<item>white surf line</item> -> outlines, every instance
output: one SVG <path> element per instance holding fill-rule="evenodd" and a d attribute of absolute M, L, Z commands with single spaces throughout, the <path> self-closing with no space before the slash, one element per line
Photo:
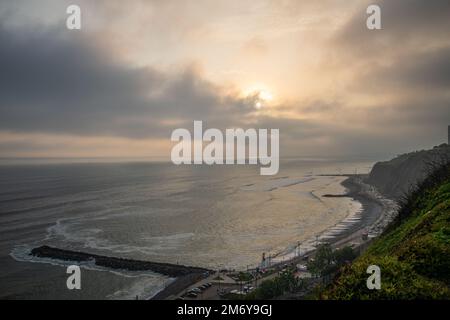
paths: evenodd
<path fill-rule="evenodd" d="M 342 221 L 342 224 L 354 224 L 362 219 L 359 218 L 357 219 L 350 219 Z"/>
<path fill-rule="evenodd" d="M 331 229 L 331 230 L 335 230 L 344 231 L 348 229 L 348 226 L 340 224 L 332 228 Z"/>
<path fill-rule="evenodd" d="M 342 230 L 338 230 L 336 231 L 332 231 L 326 234 L 333 236 L 337 236 L 339 235 L 344 231 Z"/>
<path fill-rule="evenodd" d="M 349 230 L 363 219 L 364 208 L 361 207 L 352 212 L 349 214 L 341 221 L 318 234 L 302 242 L 297 246 L 292 249 L 287 253 L 281 254 L 272 260 L 274 263 L 278 263 L 289 257 L 297 257 L 297 250 L 300 250 L 300 255 L 298 256 L 303 256 L 317 249 L 317 246 L 324 242 L 324 241 L 336 239 L 338 237 Z M 314 195 L 313 193 L 315 190 L 310 193 Z"/>
<path fill-rule="evenodd" d="M 320 240 L 328 240 L 336 238 L 336 236 L 324 235 L 318 238 Z"/>
<path fill-rule="evenodd" d="M 354 216 L 346 218 L 343 220 L 341 221 L 352 221 L 361 220 L 362 217 L 361 216 L 357 217 L 359 216 Z"/>
<path fill-rule="evenodd" d="M 362 220 L 362 211 L 358 210 L 357 212 L 353 213 L 344 219 L 334 226 L 324 231 L 319 235 L 316 236 L 316 239 L 321 242 L 335 239 L 352 228 L 355 225 Z M 313 246 L 315 249 L 319 243 L 318 243 L 315 242 Z"/>

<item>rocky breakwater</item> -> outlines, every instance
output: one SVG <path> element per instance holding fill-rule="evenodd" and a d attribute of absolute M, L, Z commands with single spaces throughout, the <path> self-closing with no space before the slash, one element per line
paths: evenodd
<path fill-rule="evenodd" d="M 118 269 L 132 271 L 150 271 L 171 277 L 177 277 L 186 276 L 192 274 L 202 274 L 206 272 L 210 272 L 210 270 L 204 268 L 187 266 L 175 264 L 155 262 L 144 261 L 104 256 L 81 252 L 67 250 L 46 246 L 42 246 L 37 248 L 32 249 L 30 254 L 37 257 L 54 259 L 66 261 L 82 262 L 93 261 L 95 265 L 112 269 Z"/>

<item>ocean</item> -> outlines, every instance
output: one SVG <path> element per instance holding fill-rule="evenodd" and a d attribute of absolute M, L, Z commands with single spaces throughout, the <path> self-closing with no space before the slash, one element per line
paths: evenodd
<path fill-rule="evenodd" d="M 149 298 L 173 280 L 155 273 L 110 270 L 87 263 L 82 266 L 82 290 L 70 290 L 66 289 L 66 266 L 71 263 L 32 257 L 28 254 L 32 248 L 45 244 L 60 248 L 112 256 L 205 267 L 213 269 L 227 268 L 241 270 L 258 265 L 263 254 L 281 257 L 295 249 L 296 245 L 309 239 L 361 209 L 361 204 L 347 197 L 321 197 L 325 194 L 342 194 L 346 189 L 339 184 L 346 178 L 335 176 L 322 176 L 322 174 L 363 173 L 369 172 L 373 162 L 310 160 L 281 160 L 278 176 L 260 176 L 258 166 L 176 166 L 170 163 L 144 162 L 110 163 L 73 163 L 5 164 L 0 166 L 0 299 L 120 299 Z"/>

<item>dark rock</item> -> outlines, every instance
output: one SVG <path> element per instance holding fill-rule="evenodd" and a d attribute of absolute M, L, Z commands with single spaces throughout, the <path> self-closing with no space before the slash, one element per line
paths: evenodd
<path fill-rule="evenodd" d="M 195 273 L 203 273 L 211 271 L 204 268 L 186 266 L 182 265 L 156 262 L 143 261 L 104 256 L 80 252 L 60 249 L 47 246 L 42 246 L 31 250 L 30 254 L 37 257 L 49 258 L 67 261 L 82 262 L 90 261 L 91 260 L 95 262 L 95 265 L 115 269 L 120 269 L 132 271 L 151 271 L 172 277 L 184 276 Z"/>

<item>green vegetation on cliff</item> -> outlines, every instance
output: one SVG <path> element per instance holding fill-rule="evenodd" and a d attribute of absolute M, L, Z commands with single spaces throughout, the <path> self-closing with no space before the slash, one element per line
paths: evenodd
<path fill-rule="evenodd" d="M 398 218 L 383 235 L 372 243 L 368 250 L 351 264 L 343 268 L 334 281 L 328 288 L 320 293 L 320 298 L 325 299 L 450 299 L 450 164 L 434 170 L 426 180 L 404 199 Z M 381 290 L 368 290 L 366 282 L 369 275 L 365 272 L 370 265 L 378 265 L 381 270 Z"/>

